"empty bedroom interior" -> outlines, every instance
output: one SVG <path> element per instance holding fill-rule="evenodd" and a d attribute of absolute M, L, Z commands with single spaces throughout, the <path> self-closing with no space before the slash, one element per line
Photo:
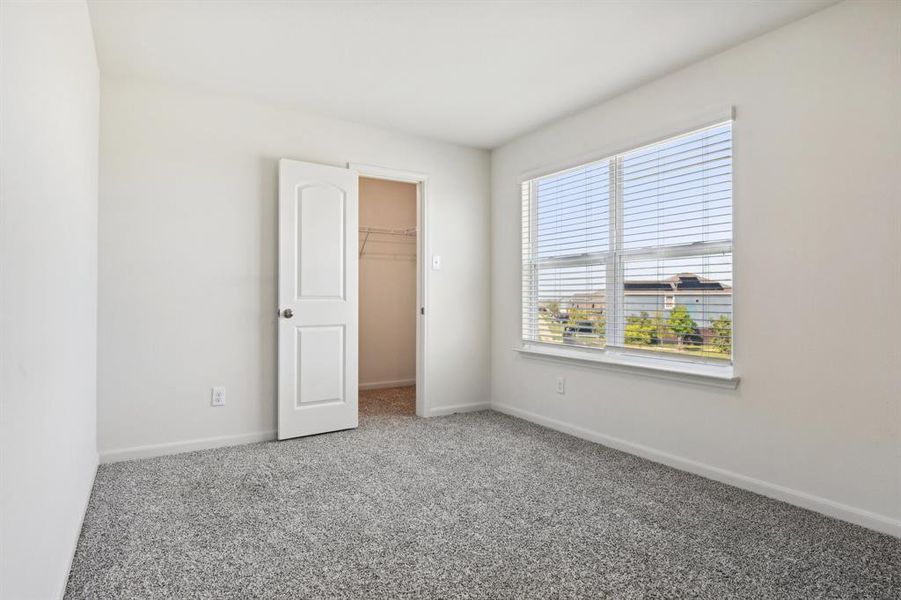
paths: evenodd
<path fill-rule="evenodd" d="M 901 312 L 901 2 L 886 0 L 523 2 L 371 2 L 7 0 L 0 4 L 0 587 L 2 600 L 69 598 L 901 598 Z"/>

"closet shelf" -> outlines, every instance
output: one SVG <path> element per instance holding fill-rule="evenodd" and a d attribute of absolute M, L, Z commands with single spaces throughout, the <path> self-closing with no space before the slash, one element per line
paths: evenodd
<path fill-rule="evenodd" d="M 360 233 L 367 234 L 401 235 L 402 236 L 415 236 L 417 232 L 416 227 L 413 227 L 401 229 L 393 229 L 373 227 L 360 227 L 359 229 Z"/>

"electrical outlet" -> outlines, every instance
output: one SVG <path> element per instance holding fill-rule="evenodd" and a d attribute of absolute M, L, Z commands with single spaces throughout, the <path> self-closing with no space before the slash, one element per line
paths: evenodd
<path fill-rule="evenodd" d="M 211 395 L 211 406 L 215 407 L 222 406 L 226 405 L 226 389 L 222 386 L 217 387 L 213 387 Z"/>
<path fill-rule="evenodd" d="M 558 377 L 556 383 L 556 392 L 559 394 L 565 394 L 565 378 L 563 377 Z"/>

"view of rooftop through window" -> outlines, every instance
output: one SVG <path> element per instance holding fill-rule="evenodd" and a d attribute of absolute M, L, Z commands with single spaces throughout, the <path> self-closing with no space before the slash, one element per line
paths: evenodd
<path fill-rule="evenodd" d="M 523 338 L 527 341 L 597 348 L 618 347 L 647 352 L 659 357 L 730 361 L 732 352 L 732 198 L 731 121 L 585 165 L 523 183 Z"/>

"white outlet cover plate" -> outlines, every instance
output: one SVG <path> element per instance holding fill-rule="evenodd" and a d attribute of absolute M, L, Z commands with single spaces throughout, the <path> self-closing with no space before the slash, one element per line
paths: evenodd
<path fill-rule="evenodd" d="M 218 386 L 212 388 L 211 397 L 211 406 L 224 406 L 226 403 L 226 392 L 225 387 Z"/>

